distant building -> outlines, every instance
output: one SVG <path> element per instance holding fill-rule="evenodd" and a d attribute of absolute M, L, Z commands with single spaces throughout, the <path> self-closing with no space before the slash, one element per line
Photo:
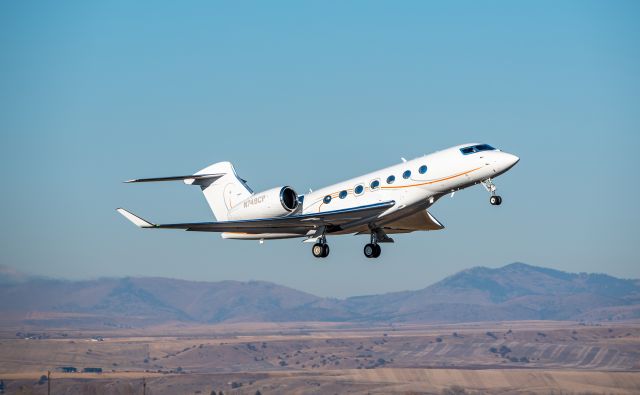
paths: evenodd
<path fill-rule="evenodd" d="M 87 367 L 83 369 L 84 374 L 85 373 L 102 373 L 102 368 L 94 367 Z"/>
<path fill-rule="evenodd" d="M 67 373 L 75 373 L 77 372 L 77 368 L 72 366 L 64 366 L 59 368 L 62 372 Z"/>

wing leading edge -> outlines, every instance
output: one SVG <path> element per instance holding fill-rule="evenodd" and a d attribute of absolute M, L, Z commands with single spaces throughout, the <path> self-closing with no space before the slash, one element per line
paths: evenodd
<path fill-rule="evenodd" d="M 258 219 L 234 221 L 164 224 L 153 224 L 122 208 L 116 209 L 119 213 L 140 228 L 169 229 L 180 229 L 190 231 L 215 232 L 241 232 L 254 234 L 265 233 L 297 233 L 304 234 L 310 230 L 323 226 L 329 229 L 344 230 L 342 226 L 347 226 L 369 219 L 373 220 L 385 211 L 395 205 L 395 201 L 388 201 L 379 203 L 351 208 L 317 213 Z"/>

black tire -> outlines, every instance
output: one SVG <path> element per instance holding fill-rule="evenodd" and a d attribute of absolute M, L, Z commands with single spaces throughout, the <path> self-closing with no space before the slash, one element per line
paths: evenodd
<path fill-rule="evenodd" d="M 490 204 L 493 205 L 499 205 L 499 196 L 491 196 L 490 199 Z"/>
<path fill-rule="evenodd" d="M 379 244 L 374 244 L 374 251 L 373 258 L 378 258 L 381 254 L 381 248 Z"/>
<path fill-rule="evenodd" d="M 495 205 L 501 205 L 502 201 L 502 200 L 501 196 L 497 196 L 497 204 Z"/>
<path fill-rule="evenodd" d="M 323 252 L 322 253 L 322 257 L 325 258 L 329 255 L 330 251 L 329 245 L 327 244 L 323 244 L 322 247 Z"/>
<path fill-rule="evenodd" d="M 323 257 L 324 250 L 323 245 L 324 244 L 317 243 L 313 245 L 312 249 L 312 253 L 314 257 L 319 258 Z"/>
<path fill-rule="evenodd" d="M 375 252 L 375 245 L 370 243 L 365 245 L 363 250 L 364 254 L 367 258 L 371 258 L 374 256 Z"/>

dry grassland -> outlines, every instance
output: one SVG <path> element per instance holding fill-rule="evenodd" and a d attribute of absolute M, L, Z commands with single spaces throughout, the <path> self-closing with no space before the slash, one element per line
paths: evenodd
<path fill-rule="evenodd" d="M 200 325 L 196 326 L 172 325 L 142 329 L 110 329 L 98 332 L 58 329 L 38 332 L 35 328 L 5 328 L 0 334 L 0 375 L 9 393 L 45 394 L 47 385 L 36 383 L 46 370 L 52 370 L 52 394 L 142 394 L 142 379 L 147 382 L 147 394 L 210 394 L 213 390 L 231 394 L 332 393 L 485 394 L 640 394 L 640 324 L 583 325 L 567 322 L 528 322 L 483 323 L 452 325 L 403 325 L 375 326 L 317 323 Z M 103 368 L 103 374 L 60 372 L 62 366 Z M 90 339 L 101 335 L 103 342 Z"/>

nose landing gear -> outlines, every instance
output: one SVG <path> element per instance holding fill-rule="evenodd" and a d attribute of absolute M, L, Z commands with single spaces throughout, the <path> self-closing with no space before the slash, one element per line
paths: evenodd
<path fill-rule="evenodd" d="M 482 184 L 485 188 L 491 195 L 490 200 L 489 200 L 491 205 L 495 205 L 497 206 L 501 204 L 502 200 L 501 196 L 497 195 L 496 194 L 496 189 L 497 189 L 491 178 L 482 181 Z"/>

